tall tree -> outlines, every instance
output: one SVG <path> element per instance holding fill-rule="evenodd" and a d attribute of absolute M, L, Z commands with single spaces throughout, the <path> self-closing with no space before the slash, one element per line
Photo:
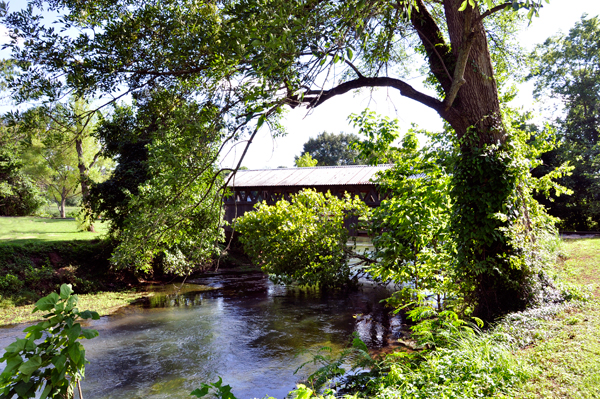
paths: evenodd
<path fill-rule="evenodd" d="M 549 213 L 561 219 L 561 227 L 565 229 L 586 230 L 598 230 L 600 226 L 600 141 L 600 21 L 598 17 L 588 18 L 584 15 L 566 35 L 560 35 L 549 38 L 541 45 L 537 47 L 532 57 L 536 64 L 531 76 L 535 81 L 535 95 L 538 99 L 550 97 L 559 100 L 564 108 L 563 114 L 556 119 L 557 131 L 561 146 L 543 156 L 545 163 L 537 172 L 542 174 L 559 165 L 568 162 L 575 167 L 571 175 L 560 178 L 560 183 L 574 191 L 572 196 L 555 196 L 548 198 L 540 198 L 541 202 L 548 207 Z"/>
<path fill-rule="evenodd" d="M 359 140 L 359 137 L 353 134 L 345 133 L 334 134 L 324 131 L 315 138 L 311 138 L 304 144 L 302 154 L 307 153 L 318 162 L 318 166 L 328 166 L 355 165 L 362 163 L 358 156 L 358 151 L 352 148 L 351 144 Z"/>
<path fill-rule="evenodd" d="M 4 21 L 11 31 L 13 56 L 23 73 L 12 82 L 16 99 L 58 100 L 65 91 L 74 90 L 80 95 L 92 93 L 110 98 L 152 86 L 196 91 L 203 107 L 215 107 L 231 138 L 238 138 L 246 130 L 252 139 L 261 126 L 278 127 L 274 118 L 287 106 L 316 107 L 344 93 L 363 88 L 387 87 L 436 111 L 447 122 L 460 151 L 453 174 L 454 228 L 458 242 L 459 270 L 476 300 L 475 314 L 487 319 L 524 306 L 530 296 L 532 272 L 525 261 L 527 253 L 509 234 L 514 224 L 522 224 L 522 213 L 510 211 L 520 207 L 519 180 L 521 175 L 512 141 L 501 111 L 497 72 L 506 66 L 507 48 L 519 10 L 524 8 L 531 19 L 543 0 L 374 0 L 326 1 L 308 0 L 232 0 L 210 1 L 173 0 L 144 2 L 105 0 L 86 2 L 33 0 L 30 8 L 5 16 Z M 415 60 L 409 55 L 424 56 L 430 84 L 437 94 L 420 91 L 408 84 L 402 72 Z M 61 15 L 60 22 L 67 30 L 44 26 L 37 8 L 44 4 Z"/>
<path fill-rule="evenodd" d="M 4 124 L 0 126 L 0 216 L 25 216 L 33 214 L 38 208 L 42 206 L 45 202 L 36 183 L 25 171 L 25 164 L 22 154 L 24 149 L 22 143 L 25 137 L 21 137 Z"/>
<path fill-rule="evenodd" d="M 191 99 L 159 89 L 136 95 L 134 104 L 117 106 L 112 114 L 103 121 L 98 131 L 99 136 L 105 144 L 104 156 L 118 158 L 118 164 L 112 178 L 91 188 L 90 206 L 96 214 L 102 214 L 111 221 L 110 231 L 118 244 L 111 258 L 116 266 L 150 273 L 155 265 L 166 272 L 184 275 L 211 264 L 214 256 L 220 254 L 218 244 L 223 240 L 222 221 L 222 198 L 218 189 L 224 183 L 215 166 L 221 135 L 221 125 L 213 110 L 207 107 L 202 109 Z"/>
<path fill-rule="evenodd" d="M 95 126 L 97 122 L 94 114 L 89 112 L 87 103 L 81 99 L 72 99 L 66 105 L 60 104 L 53 107 L 42 106 L 32 108 L 21 113 L 17 112 L 7 114 L 4 118 L 27 137 L 29 145 L 23 155 L 26 159 L 26 171 L 37 181 L 39 185 L 47 190 L 48 196 L 58 204 L 61 217 L 65 218 L 65 204 L 68 199 L 81 197 L 85 203 L 89 194 L 89 185 L 93 182 L 99 182 L 106 179 L 112 167 L 112 160 L 100 156 L 100 144 L 94 135 Z M 89 224 L 89 230 L 94 231 L 93 224 Z"/>

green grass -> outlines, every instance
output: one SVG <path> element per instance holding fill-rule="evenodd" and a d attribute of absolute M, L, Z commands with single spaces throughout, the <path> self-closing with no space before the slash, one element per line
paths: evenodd
<path fill-rule="evenodd" d="M 600 299 L 600 239 L 580 239 L 576 240 L 568 240 L 563 243 L 562 251 L 566 259 L 559 263 L 558 268 L 562 278 L 570 282 L 582 285 L 588 287 L 595 297 Z"/>
<path fill-rule="evenodd" d="M 583 239 L 564 241 L 562 251 L 566 258 L 557 264 L 556 273 L 568 282 L 587 286 L 593 294 L 592 299 L 584 303 L 572 303 L 552 317 L 543 320 L 529 333 L 536 338 L 530 345 L 515 353 L 516 358 L 526 363 L 532 369 L 533 377 L 526 383 L 506 397 L 516 398 L 600 398 L 600 239 Z"/>
<path fill-rule="evenodd" d="M 101 238 L 107 230 L 107 224 L 98 222 L 94 225 L 96 229 L 96 233 L 77 231 L 77 221 L 70 219 L 58 219 L 31 217 L 0 217 L 0 243 L 10 241 L 16 241 L 24 243 L 33 242 L 41 242 L 83 240 L 92 240 Z"/>
<path fill-rule="evenodd" d="M 56 204 L 50 204 L 43 207 L 40 212 L 35 213 L 45 217 L 56 217 L 56 218 L 60 217 L 60 212 Z M 81 207 L 79 206 L 65 206 L 65 214 L 68 217 L 73 217 L 67 215 L 75 215 L 80 211 Z"/>
<path fill-rule="evenodd" d="M 78 308 L 81 310 L 93 310 L 98 312 L 102 316 L 109 315 L 130 304 L 144 297 L 151 295 L 151 293 L 140 291 L 141 292 L 129 290 L 121 292 L 103 292 L 92 294 L 88 294 L 78 295 L 79 299 Z M 0 326 L 36 321 L 41 320 L 44 313 L 40 312 L 32 313 L 34 305 L 15 306 L 9 301 L 0 301 Z"/>

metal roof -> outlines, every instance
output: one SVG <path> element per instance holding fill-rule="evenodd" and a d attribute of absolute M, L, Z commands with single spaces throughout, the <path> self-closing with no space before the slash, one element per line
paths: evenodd
<path fill-rule="evenodd" d="M 238 170 L 228 184 L 229 187 L 255 187 L 278 186 L 304 186 L 302 187 L 337 185 L 372 185 L 371 179 L 377 172 L 391 168 L 394 165 L 379 165 L 375 166 L 359 165 L 352 165 L 350 166 L 308 167 L 296 168 L 261 169 L 253 170 Z"/>

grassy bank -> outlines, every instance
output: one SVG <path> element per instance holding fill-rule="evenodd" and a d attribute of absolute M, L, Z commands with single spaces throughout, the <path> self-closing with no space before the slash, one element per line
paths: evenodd
<path fill-rule="evenodd" d="M 122 307 L 127 306 L 146 296 L 151 294 L 147 292 L 134 290 L 126 290 L 119 292 L 100 292 L 92 294 L 85 294 L 79 295 L 79 302 L 78 307 L 83 310 L 94 310 L 101 316 L 112 314 Z M 0 304 L 0 326 L 21 323 L 39 321 L 43 313 L 40 312 L 32 313 L 34 304 L 27 305 L 15 306 L 6 301 L 4 305 Z"/>
<path fill-rule="evenodd" d="M 77 223 L 73 220 L 26 217 L 0 217 L 0 324 L 17 323 L 33 320 L 30 305 L 43 296 L 55 291 L 64 283 L 71 284 L 78 294 L 91 294 L 108 291 L 89 298 L 89 307 L 105 314 L 116 307 L 123 306 L 143 295 L 132 291 L 121 292 L 137 282 L 129 273 L 112 270 L 109 261 L 112 250 L 111 242 L 100 240 L 106 227 L 99 223 L 97 227 L 98 233 L 81 232 L 77 231 Z"/>
<path fill-rule="evenodd" d="M 359 392 L 351 398 L 395 398 L 412 399 L 493 397 L 498 398 L 600 398 L 600 302 L 597 296 L 600 279 L 600 240 L 563 241 L 561 260 L 549 270 L 562 294 L 547 289 L 553 299 L 538 307 L 507 315 L 503 320 L 484 332 L 473 334 L 452 326 L 452 318 L 444 320 L 440 313 L 435 316 L 436 324 L 414 330 L 413 337 L 424 351 L 400 351 L 367 362 L 371 368 L 371 375 L 351 377 L 347 386 L 351 392 Z M 335 363 L 329 363 L 322 372 L 336 372 Z M 358 354 L 359 366 L 364 356 Z M 570 300 L 560 301 L 561 296 Z M 309 376 L 309 384 L 313 382 Z"/>
<path fill-rule="evenodd" d="M 95 240 L 99 239 L 106 233 L 107 229 L 106 224 L 100 223 L 95 224 L 96 233 L 78 231 L 76 221 L 72 219 L 60 219 L 29 217 L 0 217 L 0 243 L 7 242 L 17 242 L 21 243 L 44 242 L 69 241 L 76 240 Z"/>
<path fill-rule="evenodd" d="M 531 367 L 532 376 L 528 381 L 505 397 L 514 398 L 600 398 L 600 239 L 565 240 L 562 247 L 564 259 L 559 262 L 555 271 L 564 281 L 585 286 L 590 294 L 590 300 L 586 302 L 577 302 L 569 305 L 550 317 L 542 318 L 532 329 L 531 334 L 535 339 L 531 344 L 515 353 L 516 358 Z"/>

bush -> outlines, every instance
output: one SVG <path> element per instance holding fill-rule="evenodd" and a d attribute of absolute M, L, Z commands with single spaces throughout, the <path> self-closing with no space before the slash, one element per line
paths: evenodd
<path fill-rule="evenodd" d="M 112 244 L 108 242 L 80 241 L 72 242 L 45 242 L 29 243 L 25 245 L 17 243 L 3 243 L 0 247 L 0 294 L 7 299 L 11 299 L 16 305 L 28 303 L 57 290 L 61 284 L 66 283 L 71 284 L 76 287 L 79 293 L 87 293 L 109 288 L 127 280 L 129 275 L 122 272 L 117 273 L 110 270 L 109 258 L 112 250 Z"/>
<path fill-rule="evenodd" d="M 20 291 L 23 287 L 23 281 L 16 276 L 11 274 L 7 274 L 0 277 L 0 293 L 5 294 L 17 291 Z"/>
<path fill-rule="evenodd" d="M 65 284 L 60 287 L 60 295 L 54 292 L 38 301 L 35 305 L 34 311 L 50 312 L 43 316 L 46 320 L 24 330 L 27 334 L 24 339 L 18 339 L 6 348 L 0 362 L 6 362 L 6 366 L 0 377 L 0 398 L 11 398 L 16 395 L 20 398 L 31 398 L 41 391 L 41 398 L 72 398 L 75 387 L 84 376 L 86 360 L 83 345 L 78 341 L 83 338 L 90 339 L 98 335 L 97 330 L 83 329 L 80 324 L 75 322 L 79 319 L 100 319 L 96 312 L 84 311 L 80 312 L 77 307 L 78 297 L 74 295 L 71 286 Z"/>
<path fill-rule="evenodd" d="M 265 202 L 258 204 L 255 212 L 249 212 L 235 220 L 234 228 L 241 233 L 240 239 L 249 257 L 277 282 L 287 284 L 294 282 L 305 285 L 338 286 L 348 284 L 352 276 L 349 260 L 353 255 L 351 250 L 347 245 L 349 234 L 344 224 L 345 220 L 352 216 L 365 216 L 369 211 L 368 207 L 357 197 L 353 199 L 347 194 L 345 198 L 340 199 L 328 192 L 324 194 L 311 190 L 304 190 L 290 197 L 290 201 L 282 200 L 270 207 Z"/>

